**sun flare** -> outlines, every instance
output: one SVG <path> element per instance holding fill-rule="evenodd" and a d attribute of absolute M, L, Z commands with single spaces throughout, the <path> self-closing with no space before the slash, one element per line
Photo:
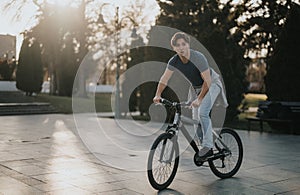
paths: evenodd
<path fill-rule="evenodd" d="M 54 4 L 58 6 L 67 6 L 72 4 L 75 2 L 72 0 L 48 0 L 46 1 L 50 4 Z"/>

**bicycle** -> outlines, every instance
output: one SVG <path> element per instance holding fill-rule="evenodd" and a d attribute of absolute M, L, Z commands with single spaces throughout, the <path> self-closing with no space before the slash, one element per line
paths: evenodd
<path fill-rule="evenodd" d="M 233 129 L 227 128 L 222 128 L 218 133 L 214 129 L 213 132 L 215 146 L 213 150 L 213 155 L 204 160 L 200 158 L 197 154 L 199 150 L 195 140 L 192 138 L 183 124 L 194 124 L 199 125 L 197 121 L 181 115 L 181 108 L 188 105 L 186 103 L 172 102 L 162 98 L 159 103 L 176 110 L 172 124 L 169 124 L 165 132 L 157 137 L 152 146 L 148 156 L 147 170 L 148 179 L 152 187 L 157 190 L 162 190 L 168 187 L 172 182 L 175 177 L 179 163 L 179 155 L 178 132 L 180 130 L 195 152 L 194 159 L 194 164 L 197 166 L 201 166 L 207 161 L 212 172 L 218 177 L 223 179 L 232 177 L 237 173 L 242 163 L 243 155 L 243 148 L 241 140 L 238 134 Z"/>

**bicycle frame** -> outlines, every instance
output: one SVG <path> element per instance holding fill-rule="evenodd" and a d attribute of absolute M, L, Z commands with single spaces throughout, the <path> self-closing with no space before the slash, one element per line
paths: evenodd
<path fill-rule="evenodd" d="M 192 137 L 190 135 L 188 131 L 185 127 L 184 124 L 195 125 L 199 125 L 199 123 L 197 120 L 191 119 L 187 117 L 181 115 L 181 105 L 180 103 L 176 105 L 175 106 L 176 110 L 174 118 L 172 125 L 168 125 L 166 132 L 172 132 L 176 137 L 179 131 L 180 128 L 180 130 L 193 149 L 196 153 L 200 150 L 199 149 L 196 143 Z M 218 139 L 218 140 L 224 147 L 224 148 L 228 150 L 228 148 L 220 138 L 218 134 L 217 134 L 215 130 L 213 130 L 214 140 Z M 219 158 L 220 157 L 215 157 L 215 159 Z M 173 130 L 174 128 L 175 130 L 175 131 Z"/>

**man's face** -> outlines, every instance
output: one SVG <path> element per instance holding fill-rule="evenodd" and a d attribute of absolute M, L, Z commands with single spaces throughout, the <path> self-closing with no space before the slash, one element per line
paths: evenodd
<path fill-rule="evenodd" d="M 181 38 L 177 40 L 175 45 L 173 47 L 174 50 L 179 56 L 187 58 L 190 56 L 188 56 L 190 47 L 189 44 L 190 43 L 188 43 L 183 39 Z"/>

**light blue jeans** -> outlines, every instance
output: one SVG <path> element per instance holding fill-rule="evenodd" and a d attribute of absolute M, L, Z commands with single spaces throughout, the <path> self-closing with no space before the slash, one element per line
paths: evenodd
<path fill-rule="evenodd" d="M 197 108 L 193 108 L 192 112 L 193 118 L 194 119 L 199 121 L 201 125 L 202 129 L 203 137 L 202 146 L 204 147 L 213 148 L 214 145 L 213 140 L 213 135 L 212 130 L 213 132 L 212 122 L 210 116 L 210 111 L 211 111 L 214 104 L 221 91 L 221 88 L 216 83 L 212 83 L 207 93 L 204 97 L 199 107 Z M 193 97 L 198 97 L 194 95 L 191 96 L 189 93 L 190 98 Z M 200 89 L 196 91 L 197 95 L 199 93 Z M 197 132 L 198 136 L 202 132 Z M 195 129 L 197 129 L 197 126 L 195 126 Z"/>

